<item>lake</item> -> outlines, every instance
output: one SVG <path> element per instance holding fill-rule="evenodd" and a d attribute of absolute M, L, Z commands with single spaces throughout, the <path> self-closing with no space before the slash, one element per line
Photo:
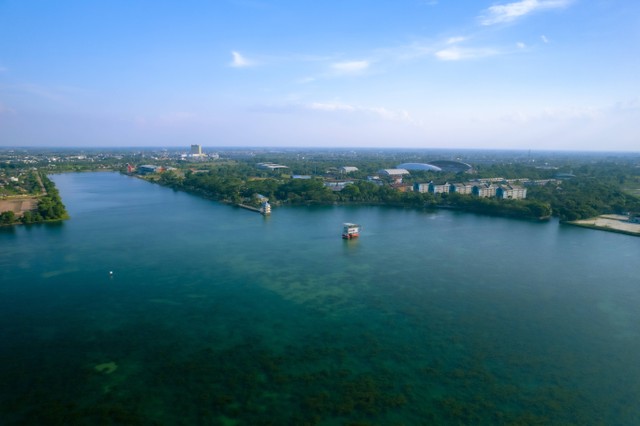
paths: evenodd
<path fill-rule="evenodd" d="M 640 240 L 636 237 L 562 225 L 555 221 L 540 223 L 454 212 L 354 206 L 277 207 L 269 217 L 114 173 L 52 175 L 72 219 L 62 223 L 0 228 L 0 409 L 3 424 L 411 425 L 418 424 L 528 424 L 625 425 L 640 424 Z M 343 221 L 362 224 L 361 238 L 348 241 L 339 238 Z"/>

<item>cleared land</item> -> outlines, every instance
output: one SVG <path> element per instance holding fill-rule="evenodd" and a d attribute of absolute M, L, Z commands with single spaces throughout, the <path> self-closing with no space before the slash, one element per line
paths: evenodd
<path fill-rule="evenodd" d="M 614 232 L 618 232 L 640 236 L 640 224 L 629 222 L 627 216 L 621 215 L 602 215 L 595 218 L 581 220 L 570 222 L 572 224 L 580 226 Z"/>
<path fill-rule="evenodd" d="M 10 198 L 6 199 L 0 200 L 0 213 L 7 211 L 13 211 L 17 217 L 21 217 L 23 213 L 27 211 L 34 210 L 37 206 L 38 202 L 38 198 Z"/>

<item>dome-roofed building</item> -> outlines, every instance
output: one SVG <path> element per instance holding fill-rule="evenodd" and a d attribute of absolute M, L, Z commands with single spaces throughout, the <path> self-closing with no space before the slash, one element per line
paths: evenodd
<path fill-rule="evenodd" d="M 473 169 L 471 165 L 460 161 L 450 160 L 435 160 L 429 162 L 429 164 L 437 167 L 446 172 L 469 172 Z"/>
<path fill-rule="evenodd" d="M 430 171 L 439 172 L 443 170 L 436 165 L 425 163 L 404 163 L 397 166 L 398 169 L 412 170 L 417 171 Z"/>

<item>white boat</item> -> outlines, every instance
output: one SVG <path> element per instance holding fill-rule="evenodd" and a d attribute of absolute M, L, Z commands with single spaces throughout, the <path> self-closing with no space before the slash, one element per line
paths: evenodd
<path fill-rule="evenodd" d="M 343 225 L 342 238 L 345 239 L 350 239 L 354 238 L 359 237 L 360 227 L 360 225 L 352 223 L 344 223 Z"/>

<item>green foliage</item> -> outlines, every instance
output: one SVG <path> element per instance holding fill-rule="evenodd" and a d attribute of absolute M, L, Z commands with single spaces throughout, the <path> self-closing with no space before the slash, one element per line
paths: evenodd
<path fill-rule="evenodd" d="M 36 210 L 30 214 L 23 216 L 23 223 L 30 223 L 61 220 L 68 218 L 68 214 L 59 194 L 59 193 L 52 181 L 45 175 L 41 174 L 41 179 L 47 195 L 40 197 Z"/>
<path fill-rule="evenodd" d="M 613 213 L 623 213 L 640 210 L 640 199 L 623 192 L 615 180 L 601 179 L 590 177 L 578 177 L 565 181 L 559 186 L 549 184 L 543 187 L 536 187 L 530 188 L 528 194 L 533 199 L 550 204 L 554 212 L 562 221 L 571 221 L 594 217 L 602 214 Z"/>
<path fill-rule="evenodd" d="M 0 213 L 0 225 L 6 225 L 13 224 L 16 220 L 15 213 L 12 211 L 7 211 Z"/>
<path fill-rule="evenodd" d="M 532 161 L 481 164 L 475 166 L 478 173 L 472 177 L 493 177 L 543 179 L 552 178 L 559 172 L 571 172 L 576 178 L 565 181 L 560 186 L 528 187 L 528 200 L 499 200 L 449 194 L 437 195 L 398 191 L 387 184 L 381 185 L 365 180 L 366 176 L 380 169 L 392 167 L 402 162 L 418 162 L 427 160 L 408 153 L 393 155 L 373 152 L 351 156 L 344 152 L 334 156 L 330 153 L 310 153 L 302 155 L 285 152 L 262 154 L 252 157 L 204 165 L 205 171 L 194 172 L 186 170 L 183 177 L 173 172 L 162 173 L 158 179 L 161 184 L 203 194 L 223 201 L 246 202 L 258 194 L 268 197 L 272 203 L 319 203 L 323 204 L 340 203 L 380 204 L 419 207 L 441 206 L 486 214 L 533 218 L 546 218 L 553 214 L 564 220 L 573 220 L 615 212 L 640 211 L 639 199 L 622 189 L 623 185 L 631 188 L 639 182 L 638 169 L 633 162 L 618 163 L 609 161 L 593 162 L 560 163 L 555 167 L 538 167 Z M 405 178 L 405 183 L 424 182 L 431 180 L 455 182 L 471 179 L 469 174 L 439 173 L 427 171 L 415 171 Z M 259 162 L 272 162 L 286 164 L 289 168 L 288 173 L 311 175 L 312 179 L 293 179 L 279 171 L 260 170 L 254 166 Z M 333 191 L 324 186 L 323 178 L 328 176 L 336 179 L 347 178 L 355 181 L 340 191 Z M 337 169 L 346 164 L 358 167 L 359 171 L 343 176 Z"/>
<path fill-rule="evenodd" d="M 6 225 L 18 223 L 27 224 L 60 220 L 69 218 L 59 194 L 52 181 L 48 179 L 46 175 L 42 174 L 38 176 L 35 171 L 32 178 L 32 182 L 37 188 L 38 194 L 41 191 L 40 180 L 47 194 L 39 197 L 37 206 L 34 211 L 25 211 L 21 217 L 17 217 L 13 211 L 7 211 L 0 214 L 0 225 Z"/>
<path fill-rule="evenodd" d="M 451 193 L 439 195 L 440 204 L 446 206 L 477 213 L 505 216 L 521 217 L 525 218 L 538 219 L 548 218 L 551 214 L 551 208 L 548 204 L 535 200 L 506 200 L 495 198 L 482 198 L 474 196 Z"/>

